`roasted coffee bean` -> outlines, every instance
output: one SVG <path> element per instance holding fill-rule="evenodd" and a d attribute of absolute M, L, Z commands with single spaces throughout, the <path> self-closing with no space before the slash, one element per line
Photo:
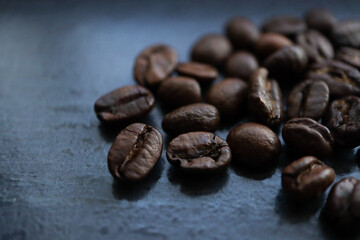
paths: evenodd
<path fill-rule="evenodd" d="M 184 171 L 191 173 L 211 173 L 225 170 L 231 160 L 231 152 L 227 142 L 212 133 L 198 131 L 200 132 L 191 132 L 180 135 L 171 141 L 168 146 L 166 155 L 169 163 L 179 168 Z"/>
<path fill-rule="evenodd" d="M 147 115 L 151 111 L 155 104 L 155 100 L 151 92 L 145 88 L 140 86 L 125 86 L 112 91 L 106 94 L 101 97 L 96 101 L 94 106 L 95 112 L 98 118 L 103 122 L 109 124 L 113 124 L 120 125 L 133 122 L 138 119 Z"/>
<path fill-rule="evenodd" d="M 251 78 L 249 83 L 248 98 L 248 107 L 251 112 L 256 115 L 259 120 L 266 125 L 275 128 L 279 127 L 283 119 L 283 107 L 281 91 L 278 84 L 275 80 L 268 80 L 268 74 L 267 69 L 261 68 L 255 72 Z"/>
<path fill-rule="evenodd" d="M 345 20 L 347 21 L 342 21 L 336 24 L 333 29 L 332 34 L 332 40 L 336 46 L 345 46 L 357 48 L 360 48 L 360 21 L 356 20 Z"/>
<path fill-rule="evenodd" d="M 304 117 L 311 118 L 315 120 L 319 120 L 323 115 L 328 105 L 329 99 L 329 89 L 325 82 L 319 81 L 314 81 L 308 80 L 303 82 L 302 82 L 295 86 L 288 96 L 287 105 L 287 115 L 289 119 L 297 117 Z"/>
<path fill-rule="evenodd" d="M 332 59 L 334 56 L 334 52 L 333 47 L 326 37 L 316 31 L 312 30 L 307 32 L 301 33 L 297 35 L 296 40 L 297 44 L 303 48 L 308 56 L 309 62 L 320 62 L 324 60 L 325 59 Z"/>
<path fill-rule="evenodd" d="M 247 90 L 248 88 L 247 83 L 242 80 L 234 78 L 227 78 L 218 83 L 211 87 L 211 88 L 208 92 L 206 97 L 206 101 L 216 107 L 219 111 L 221 115 L 222 119 L 230 120 L 234 120 L 234 118 L 238 117 L 243 110 L 244 110 L 247 96 Z"/>
<path fill-rule="evenodd" d="M 306 13 L 305 18 L 306 23 L 309 28 L 314 29 L 326 35 L 329 35 L 332 31 L 334 25 L 336 24 L 337 20 L 332 13 L 325 9 L 316 8 L 310 10 Z"/>
<path fill-rule="evenodd" d="M 293 77 L 295 75 L 303 73 L 306 68 L 308 61 L 307 55 L 302 47 L 298 46 L 289 46 L 281 49 L 277 51 L 271 55 L 265 60 L 264 65 L 269 71 L 272 74 L 278 77 L 290 76 Z"/>
<path fill-rule="evenodd" d="M 214 106 L 207 104 L 201 103 L 193 104 L 181 107 L 165 115 L 162 122 L 162 126 L 165 132 L 171 135 L 178 135 L 182 133 L 194 131 L 207 131 L 211 132 L 215 131 L 218 127 L 220 122 L 220 118 L 218 110 Z"/>
<path fill-rule="evenodd" d="M 195 44 L 192 49 L 191 53 L 191 57 L 192 61 L 204 63 L 209 64 L 216 67 L 221 67 L 224 63 L 227 57 L 231 54 L 232 50 L 232 46 L 229 40 L 225 37 L 221 35 L 217 34 L 208 34 L 199 39 Z"/>
<path fill-rule="evenodd" d="M 226 26 L 226 34 L 227 36 L 235 47 L 239 49 L 248 49 L 252 48 L 255 43 L 258 39 L 259 35 L 259 31 L 257 27 L 248 19 L 243 17 L 235 17 L 228 22 Z"/>
<path fill-rule="evenodd" d="M 307 76 L 308 79 L 319 80 L 323 81 L 328 85 L 331 97 L 339 97 L 349 95 L 360 95 L 360 72 L 355 68 L 347 64 L 338 61 L 328 60 L 320 63 L 316 63 L 311 66 Z"/>
<path fill-rule="evenodd" d="M 328 128 L 324 126 L 312 119 L 308 118 L 293 118 L 286 123 L 283 128 L 282 133 L 283 138 L 285 143 L 293 150 L 299 154 L 304 155 L 313 155 L 319 157 L 325 156 L 329 156 L 332 154 L 333 150 L 332 146 L 334 141 L 332 136 Z"/>
<path fill-rule="evenodd" d="M 218 77 L 218 73 L 217 69 L 207 64 L 200 63 L 194 62 L 184 62 L 186 63 L 182 63 L 177 66 L 176 71 L 181 75 L 187 76 L 195 79 L 201 83 L 207 83 L 211 82 L 217 78 Z"/>
<path fill-rule="evenodd" d="M 288 37 L 293 37 L 297 34 L 305 31 L 306 29 L 306 25 L 304 21 L 294 16 L 282 15 L 284 16 L 279 16 L 273 17 L 265 21 L 263 25 L 263 31 L 266 32 L 273 32 L 278 33 L 284 35 Z"/>
<path fill-rule="evenodd" d="M 358 49 L 346 47 L 341 47 L 336 53 L 336 54 L 335 58 L 338 60 L 348 64 L 360 70 L 360 50 Z"/>
<path fill-rule="evenodd" d="M 135 123 L 128 126 L 120 132 L 114 141 L 108 153 L 108 168 L 113 177 L 116 179 L 128 181 L 138 181 L 146 177 L 160 158 L 163 146 L 163 139 L 158 130 L 148 125 L 140 123 Z"/>
<path fill-rule="evenodd" d="M 356 147 L 360 145 L 360 98 L 353 96 L 347 96 L 345 98 L 333 101 L 329 107 L 324 120 L 325 125 L 329 128 L 333 135 L 337 144 L 341 147 L 346 148 L 352 148 Z"/>
<path fill-rule="evenodd" d="M 309 200 L 315 198 L 324 193 L 327 188 L 331 185 L 335 178 L 335 171 L 331 168 L 327 166 L 321 161 L 315 157 L 311 156 L 307 156 L 299 159 L 293 162 L 286 167 L 284 169 L 282 173 L 282 187 L 289 197 L 297 201 Z"/>
<path fill-rule="evenodd" d="M 242 51 L 241 51 L 234 54 L 229 57 L 225 64 L 225 72 L 226 76 L 230 77 L 234 77 L 243 79 L 247 81 L 249 80 L 253 72 L 258 69 L 258 63 L 255 57 L 250 53 Z"/>
<path fill-rule="evenodd" d="M 178 107 L 190 104 L 195 103 L 201 102 L 201 89 L 199 83 L 194 79 L 186 77 L 176 76 L 178 77 L 170 77 L 164 81 L 162 83 L 159 87 L 157 93 L 159 97 L 162 101 L 164 105 L 171 107 Z"/>
<path fill-rule="evenodd" d="M 177 64 L 178 59 L 176 51 L 170 47 L 166 45 L 161 44 L 151 46 L 145 49 L 140 53 L 136 59 L 133 72 L 135 80 L 141 85 L 149 87 L 157 86 L 161 82 L 168 76 L 172 73 L 175 68 Z"/>
<path fill-rule="evenodd" d="M 233 160 L 239 163 L 247 166 L 253 168 L 264 168 L 269 166 L 276 162 L 277 158 L 281 151 L 281 144 L 279 139 L 277 135 L 269 128 L 263 125 L 255 123 L 244 123 L 237 126 L 230 131 L 227 137 L 227 141 L 229 145 L 233 155 Z"/>
<path fill-rule="evenodd" d="M 353 230 L 360 228 L 360 182 L 358 179 L 351 177 L 347 178 L 343 178 L 333 186 L 328 196 L 324 211 L 327 220 L 333 223 L 338 224 L 342 227 L 349 228 Z"/>
<path fill-rule="evenodd" d="M 255 45 L 255 51 L 257 55 L 261 58 L 265 58 L 269 56 L 279 50 L 285 47 L 293 45 L 293 43 L 291 40 L 280 34 L 274 33 L 265 33 L 261 34 L 258 40 Z"/>

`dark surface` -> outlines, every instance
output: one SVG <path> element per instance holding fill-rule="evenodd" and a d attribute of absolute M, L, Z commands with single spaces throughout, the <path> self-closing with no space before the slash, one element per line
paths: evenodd
<path fill-rule="evenodd" d="M 63 1 L 61 5 L 52 1 L 35 2 L 25 1 L 0 1 L 0 224 L 0 239 L 282 239 L 320 239 L 337 237 L 318 219 L 326 197 L 302 207 L 294 206 L 286 199 L 280 186 L 280 174 L 283 167 L 295 157 L 288 154 L 284 147 L 279 164 L 274 168 L 262 173 L 251 172 L 238 167 L 229 168 L 226 174 L 201 180 L 182 176 L 171 168 L 165 157 L 165 150 L 155 169 L 146 181 L 135 186 L 128 186 L 115 183 L 107 170 L 106 155 L 116 134 L 101 127 L 93 111 L 93 104 L 98 97 L 117 87 L 133 83 L 132 70 L 135 57 L 145 47 L 152 43 L 165 42 L 177 49 L 181 61 L 187 60 L 191 45 L 200 35 L 210 32 L 220 32 L 226 20 L 233 15 L 240 14 L 249 16 L 259 24 L 262 19 L 277 13 L 293 13 L 299 16 L 306 8 L 326 2 L 302 1 L 237 1 L 229 2 L 203 1 L 195 3 L 188 1 L 137 1 L 121 2 Z M 360 177 L 359 160 L 360 150 L 338 152 L 333 159 L 325 162 L 335 168 L 337 180 L 345 176 Z M 333 12 L 340 18 L 359 16 L 360 1 L 326 1 Z M 146 121 L 161 131 L 162 110 L 157 106 Z M 224 128 L 216 133 L 225 138 L 229 128 Z M 164 137 L 166 143 L 171 139 Z"/>

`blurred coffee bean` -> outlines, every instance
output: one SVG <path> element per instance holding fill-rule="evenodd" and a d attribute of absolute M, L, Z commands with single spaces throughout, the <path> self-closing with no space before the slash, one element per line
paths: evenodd
<path fill-rule="evenodd" d="M 211 87 L 206 96 L 206 101 L 216 107 L 219 111 L 223 120 L 233 120 L 237 118 L 244 110 L 247 96 L 247 92 L 248 88 L 247 83 L 242 80 L 234 78 L 227 78 L 218 83 Z"/>
<path fill-rule="evenodd" d="M 243 79 L 247 81 L 249 80 L 253 72 L 258 69 L 258 63 L 255 57 L 250 53 L 241 51 L 235 53 L 229 57 L 225 64 L 225 72 L 226 76 L 230 77 L 234 77 Z"/>
<path fill-rule="evenodd" d="M 297 117 L 304 117 L 311 118 L 315 120 L 319 120 L 324 114 L 329 102 L 329 89 L 325 82 L 319 81 L 311 81 L 307 80 L 302 82 L 295 86 L 288 96 L 287 105 L 287 115 L 289 119 Z"/>
<path fill-rule="evenodd" d="M 232 46 L 229 40 L 225 37 L 221 35 L 217 34 L 208 34 L 199 39 L 194 45 L 191 52 L 191 57 L 192 61 L 204 63 L 209 64 L 216 67 L 222 67 L 222 66 L 227 58 L 232 52 Z"/>
<path fill-rule="evenodd" d="M 255 123 L 243 123 L 233 128 L 229 133 L 227 137 L 227 141 L 229 145 L 233 155 L 233 160 L 239 163 L 247 166 L 253 168 L 264 168 L 269 166 L 275 163 L 281 151 L 281 144 L 279 139 L 277 135 L 269 128 L 263 125 Z"/>
<path fill-rule="evenodd" d="M 268 73 L 266 69 L 260 68 L 253 74 L 251 78 L 249 83 L 248 98 L 248 108 L 261 122 L 270 127 L 275 128 L 279 127 L 282 122 L 283 118 L 283 107 L 281 91 L 278 84 L 275 80 L 268 80 Z"/>
<path fill-rule="evenodd" d="M 258 39 L 259 35 L 259 31 L 257 27 L 248 19 L 244 17 L 236 17 L 234 18 L 233 18 L 227 23 L 226 28 L 226 34 L 227 36 L 230 40 L 235 48 L 240 49 L 251 49 L 255 43 Z"/>
<path fill-rule="evenodd" d="M 102 96 L 95 102 L 94 109 L 97 116 L 99 120 L 107 124 L 113 124 L 120 125 L 127 124 L 133 122 L 138 119 L 147 115 L 151 111 L 155 104 L 155 100 L 151 92 L 145 88 L 140 86 L 126 86 L 114 90 Z"/>
<path fill-rule="evenodd" d="M 320 33 L 316 31 L 310 30 L 310 31 L 302 33 L 301 32 L 298 36 L 297 34 L 296 40 L 297 44 L 303 48 L 308 56 L 309 62 L 320 62 L 324 60 L 325 59 L 332 59 L 334 56 L 334 52 L 333 47 L 329 41 L 325 36 Z"/>
<path fill-rule="evenodd" d="M 281 34 L 291 38 L 300 33 L 305 31 L 306 30 L 306 26 L 305 22 L 301 19 L 294 16 L 284 15 L 282 16 L 276 16 L 266 20 L 263 24 L 263 28 L 262 28 L 264 32 L 273 32 Z"/>
<path fill-rule="evenodd" d="M 177 64 L 178 59 L 176 51 L 170 47 L 166 45 L 161 44 L 151 46 L 145 49 L 137 56 L 134 67 L 133 72 L 135 80 L 141 85 L 149 87 L 153 87 L 156 86 L 172 73 L 175 68 Z"/>
<path fill-rule="evenodd" d="M 287 195 L 294 200 L 299 202 L 304 201 L 315 198 L 324 193 L 327 188 L 331 185 L 335 178 L 335 171 L 331 168 L 327 166 L 321 161 L 315 157 L 311 156 L 307 156 L 299 159 L 293 162 L 283 169 L 281 178 L 282 182 L 282 186 Z"/>
<path fill-rule="evenodd" d="M 360 95 L 360 72 L 355 68 L 349 65 L 342 62 L 332 60 L 328 60 L 320 63 L 316 63 L 311 66 L 307 75 L 307 78 L 318 81 L 320 80 L 325 82 L 328 86 L 332 97 L 339 97 L 349 95 Z"/>
<path fill-rule="evenodd" d="M 181 75 L 193 78 L 197 80 L 198 82 L 203 83 L 209 83 L 216 79 L 218 77 L 218 73 L 217 69 L 207 64 L 200 63 L 194 62 L 184 62 L 186 63 L 182 63 L 177 66 L 176 71 Z"/>
<path fill-rule="evenodd" d="M 264 33 L 262 34 L 261 34 L 258 40 L 255 45 L 255 49 L 256 55 L 260 58 L 265 58 L 269 56 L 275 52 L 285 47 L 290 46 L 294 43 L 291 40 L 284 36 L 280 34 L 276 33 Z"/>
<path fill-rule="evenodd" d="M 318 157 L 329 156 L 332 154 L 333 150 L 332 146 L 334 141 L 329 129 L 312 119 L 308 118 L 293 118 L 287 122 L 284 126 L 282 130 L 282 135 L 285 143 L 294 151 L 302 156 L 307 155 L 313 155 Z"/>
<path fill-rule="evenodd" d="M 225 170 L 231 160 L 231 152 L 229 146 L 224 140 L 210 132 L 190 132 L 178 136 L 169 143 L 166 154 L 169 162 L 174 166 L 180 168 L 180 169 L 189 173 L 212 173 Z"/>
<path fill-rule="evenodd" d="M 360 48 L 360 21 L 356 20 L 347 20 L 339 22 L 334 26 L 332 33 L 332 38 L 331 38 L 335 45 L 339 47 L 344 46 L 352 47 L 356 48 Z"/>
<path fill-rule="evenodd" d="M 192 103 L 196 103 L 201 102 L 201 89 L 199 83 L 194 79 L 186 77 L 176 76 L 178 77 L 170 77 L 164 81 L 162 83 L 159 87 L 157 93 L 158 97 L 160 98 L 164 105 L 172 108 L 187 105 Z"/>
<path fill-rule="evenodd" d="M 336 24 L 337 20 L 333 14 L 327 10 L 319 8 L 315 8 L 310 10 L 305 14 L 305 20 L 307 25 L 309 29 L 314 29 L 328 36 L 331 32 L 333 28 L 334 25 Z"/>
<path fill-rule="evenodd" d="M 171 135 L 178 135 L 182 133 L 194 131 L 207 131 L 211 132 L 215 131 L 218 127 L 220 122 L 220 118 L 218 110 L 213 106 L 208 104 L 202 103 L 194 103 L 196 104 L 187 105 L 179 108 L 165 115 L 162 122 L 162 127 L 165 132 Z"/>
<path fill-rule="evenodd" d="M 347 97 L 333 101 L 330 105 L 324 119 L 324 124 L 329 128 L 333 135 L 337 144 L 341 147 L 346 148 L 352 148 L 356 147 L 360 145 L 360 98 L 355 96 L 347 96 Z"/>
<path fill-rule="evenodd" d="M 346 47 L 343 47 L 338 50 L 337 50 L 335 58 L 338 60 L 348 64 L 360 70 L 360 50 L 358 49 Z"/>

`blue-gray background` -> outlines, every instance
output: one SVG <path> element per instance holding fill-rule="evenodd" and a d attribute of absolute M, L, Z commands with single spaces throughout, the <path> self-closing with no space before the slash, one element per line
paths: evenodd
<path fill-rule="evenodd" d="M 319 217 L 325 197 L 304 207 L 298 207 L 288 202 L 281 191 L 280 182 L 281 169 L 294 158 L 284 150 L 277 167 L 264 173 L 253 173 L 236 168 L 229 168 L 226 174 L 201 181 L 197 179 L 186 180 L 173 171 L 163 155 L 147 182 L 131 187 L 114 184 L 106 165 L 107 152 L 115 135 L 101 128 L 93 112 L 93 103 L 101 95 L 117 87 L 133 83 L 132 69 L 135 56 L 147 45 L 162 42 L 169 44 L 177 50 L 182 61 L 187 60 L 190 47 L 200 35 L 210 32 L 222 32 L 225 21 L 233 15 L 246 15 L 259 25 L 263 19 L 275 14 L 289 13 L 301 16 L 304 11 L 313 6 L 326 6 L 340 18 L 359 17 L 360 1 L 168 1 L 0 1 L 0 239 L 218 239 L 319 239 L 336 237 L 331 230 L 319 222 Z M 360 177 L 359 151 L 340 152 L 327 163 L 335 168 L 338 179 L 344 176 Z M 162 110 L 157 106 L 146 121 L 161 130 Z M 223 138 L 227 136 L 228 128 L 216 132 Z"/>

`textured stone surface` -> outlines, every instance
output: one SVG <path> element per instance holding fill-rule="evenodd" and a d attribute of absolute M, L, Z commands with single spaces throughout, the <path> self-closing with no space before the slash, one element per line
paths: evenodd
<path fill-rule="evenodd" d="M 321 225 L 318 218 L 325 199 L 301 208 L 290 204 L 281 192 L 280 177 L 281 171 L 288 162 L 295 159 L 284 150 L 278 166 L 264 173 L 257 174 L 237 168 L 229 168 L 226 174 L 206 180 L 186 179 L 172 170 L 165 157 L 165 151 L 147 182 L 132 187 L 115 184 L 107 169 L 106 155 L 117 132 L 110 133 L 102 128 L 93 111 L 93 104 L 98 97 L 111 90 L 127 84 L 133 84 L 132 69 L 135 57 L 145 46 L 163 41 L 178 50 L 180 61 L 186 61 L 193 42 L 201 35 L 208 32 L 220 32 L 227 19 L 236 14 L 247 15 L 257 23 L 275 13 L 293 13 L 299 15 L 302 11 L 313 5 L 312 1 L 287 3 L 282 7 L 272 1 L 264 2 L 264 6 L 259 7 L 260 1 L 253 1 L 245 8 L 240 0 L 220 4 L 216 1 L 203 1 L 196 3 L 189 1 L 144 1 L 144 7 L 137 1 L 122 2 L 64 1 L 60 4 L 52 1 L 0 1 L 0 239 L 221 239 L 322 239 L 330 237 L 330 230 Z M 336 181 L 345 176 L 360 177 L 359 161 L 360 155 L 359 150 L 340 152 L 332 159 L 325 162 L 337 172 Z M 330 8 L 340 18 L 357 16 L 360 9 L 358 1 L 345 1 L 343 6 L 332 1 Z M 157 106 L 148 117 L 146 122 L 161 130 L 162 109 Z M 215 133 L 224 138 L 228 134 L 229 128 L 225 127 Z M 164 137 L 166 144 L 170 138 Z"/>

